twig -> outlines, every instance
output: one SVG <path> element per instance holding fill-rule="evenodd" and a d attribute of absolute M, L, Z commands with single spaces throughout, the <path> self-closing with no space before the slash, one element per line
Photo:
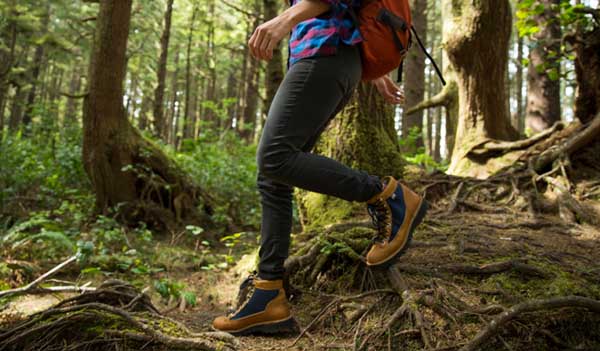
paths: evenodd
<path fill-rule="evenodd" d="M 17 294 L 22 294 L 27 293 L 34 288 L 43 281 L 62 269 L 63 268 L 73 262 L 77 260 L 77 256 L 73 256 L 58 265 L 36 279 L 30 283 L 22 287 L 10 290 L 0 291 L 0 298 L 9 296 Z"/>

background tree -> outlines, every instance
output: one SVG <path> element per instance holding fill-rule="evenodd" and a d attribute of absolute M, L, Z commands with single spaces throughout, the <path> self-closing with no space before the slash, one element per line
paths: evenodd
<path fill-rule="evenodd" d="M 527 81 L 528 85 L 527 96 L 526 125 L 532 132 L 539 132 L 551 126 L 556 122 L 561 120 L 560 83 L 559 78 L 561 71 L 560 67 L 561 33 L 559 0 L 546 0 L 540 2 L 536 9 L 536 15 L 532 19 L 539 31 L 533 35 L 532 42 L 529 52 L 529 63 L 527 73 Z"/>
<path fill-rule="evenodd" d="M 152 221 L 152 217 L 168 224 L 172 220 L 195 214 L 195 207 L 198 201 L 205 200 L 199 188 L 187 178 L 167 156 L 150 142 L 142 137 L 127 119 L 123 103 L 123 82 L 126 71 L 126 51 L 132 3 L 128 1 L 102 1 L 97 20 L 97 27 L 89 72 L 89 92 L 84 101 L 84 127 L 83 150 L 84 166 L 93 186 L 98 210 L 105 211 L 109 208 L 121 204 L 126 206 L 122 213 L 124 218 L 140 216 L 145 219 Z"/>

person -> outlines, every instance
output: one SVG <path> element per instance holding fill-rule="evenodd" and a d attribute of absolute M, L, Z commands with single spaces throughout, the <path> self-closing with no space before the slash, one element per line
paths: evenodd
<path fill-rule="evenodd" d="M 292 0 L 289 8 L 276 17 L 256 28 L 248 43 L 250 52 L 256 59 L 271 60 L 275 46 L 290 32 L 288 70 L 273 99 L 257 150 L 257 185 L 261 196 L 262 214 L 258 275 L 253 281 L 255 289 L 248 301 L 230 316 L 219 316 L 213 322 L 214 329 L 239 335 L 256 332 L 274 333 L 287 331 L 294 324 L 283 286 L 284 262 L 288 256 L 292 223 L 292 204 L 293 186 L 351 201 L 365 202 L 379 233 L 385 240 L 373 244 L 366 257 L 367 265 L 374 266 L 384 265 L 400 255 L 407 247 L 415 227 L 420 223 L 426 211 L 426 203 L 421 197 L 389 176 L 380 178 L 360 170 L 352 169 L 332 159 L 309 152 L 328 123 L 348 102 L 361 79 L 361 58 L 358 45 L 362 39 L 350 10 L 357 10 L 361 0 Z M 401 89 L 386 75 L 371 82 L 388 103 L 401 104 L 404 99 Z"/>

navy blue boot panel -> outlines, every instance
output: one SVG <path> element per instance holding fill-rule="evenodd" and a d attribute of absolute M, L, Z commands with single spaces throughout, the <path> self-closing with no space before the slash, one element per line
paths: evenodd
<path fill-rule="evenodd" d="M 263 290 L 257 288 L 254 292 L 247 304 L 234 316 L 230 319 L 235 320 L 240 319 L 250 315 L 265 311 L 267 304 L 277 297 L 279 293 L 279 290 Z"/>

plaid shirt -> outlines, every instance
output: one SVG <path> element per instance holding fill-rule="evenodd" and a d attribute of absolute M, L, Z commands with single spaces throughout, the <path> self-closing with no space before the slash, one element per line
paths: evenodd
<path fill-rule="evenodd" d="M 361 0 L 320 0 L 331 5 L 331 9 L 324 14 L 307 20 L 300 23 L 295 26 L 292 31 L 288 47 L 289 53 L 288 67 L 292 65 L 299 60 L 307 57 L 332 55 L 336 54 L 338 45 L 342 42 L 349 45 L 354 45 L 362 41 L 360 34 L 348 12 L 349 5 L 358 8 Z M 302 0 L 290 0 L 292 6 Z"/>

